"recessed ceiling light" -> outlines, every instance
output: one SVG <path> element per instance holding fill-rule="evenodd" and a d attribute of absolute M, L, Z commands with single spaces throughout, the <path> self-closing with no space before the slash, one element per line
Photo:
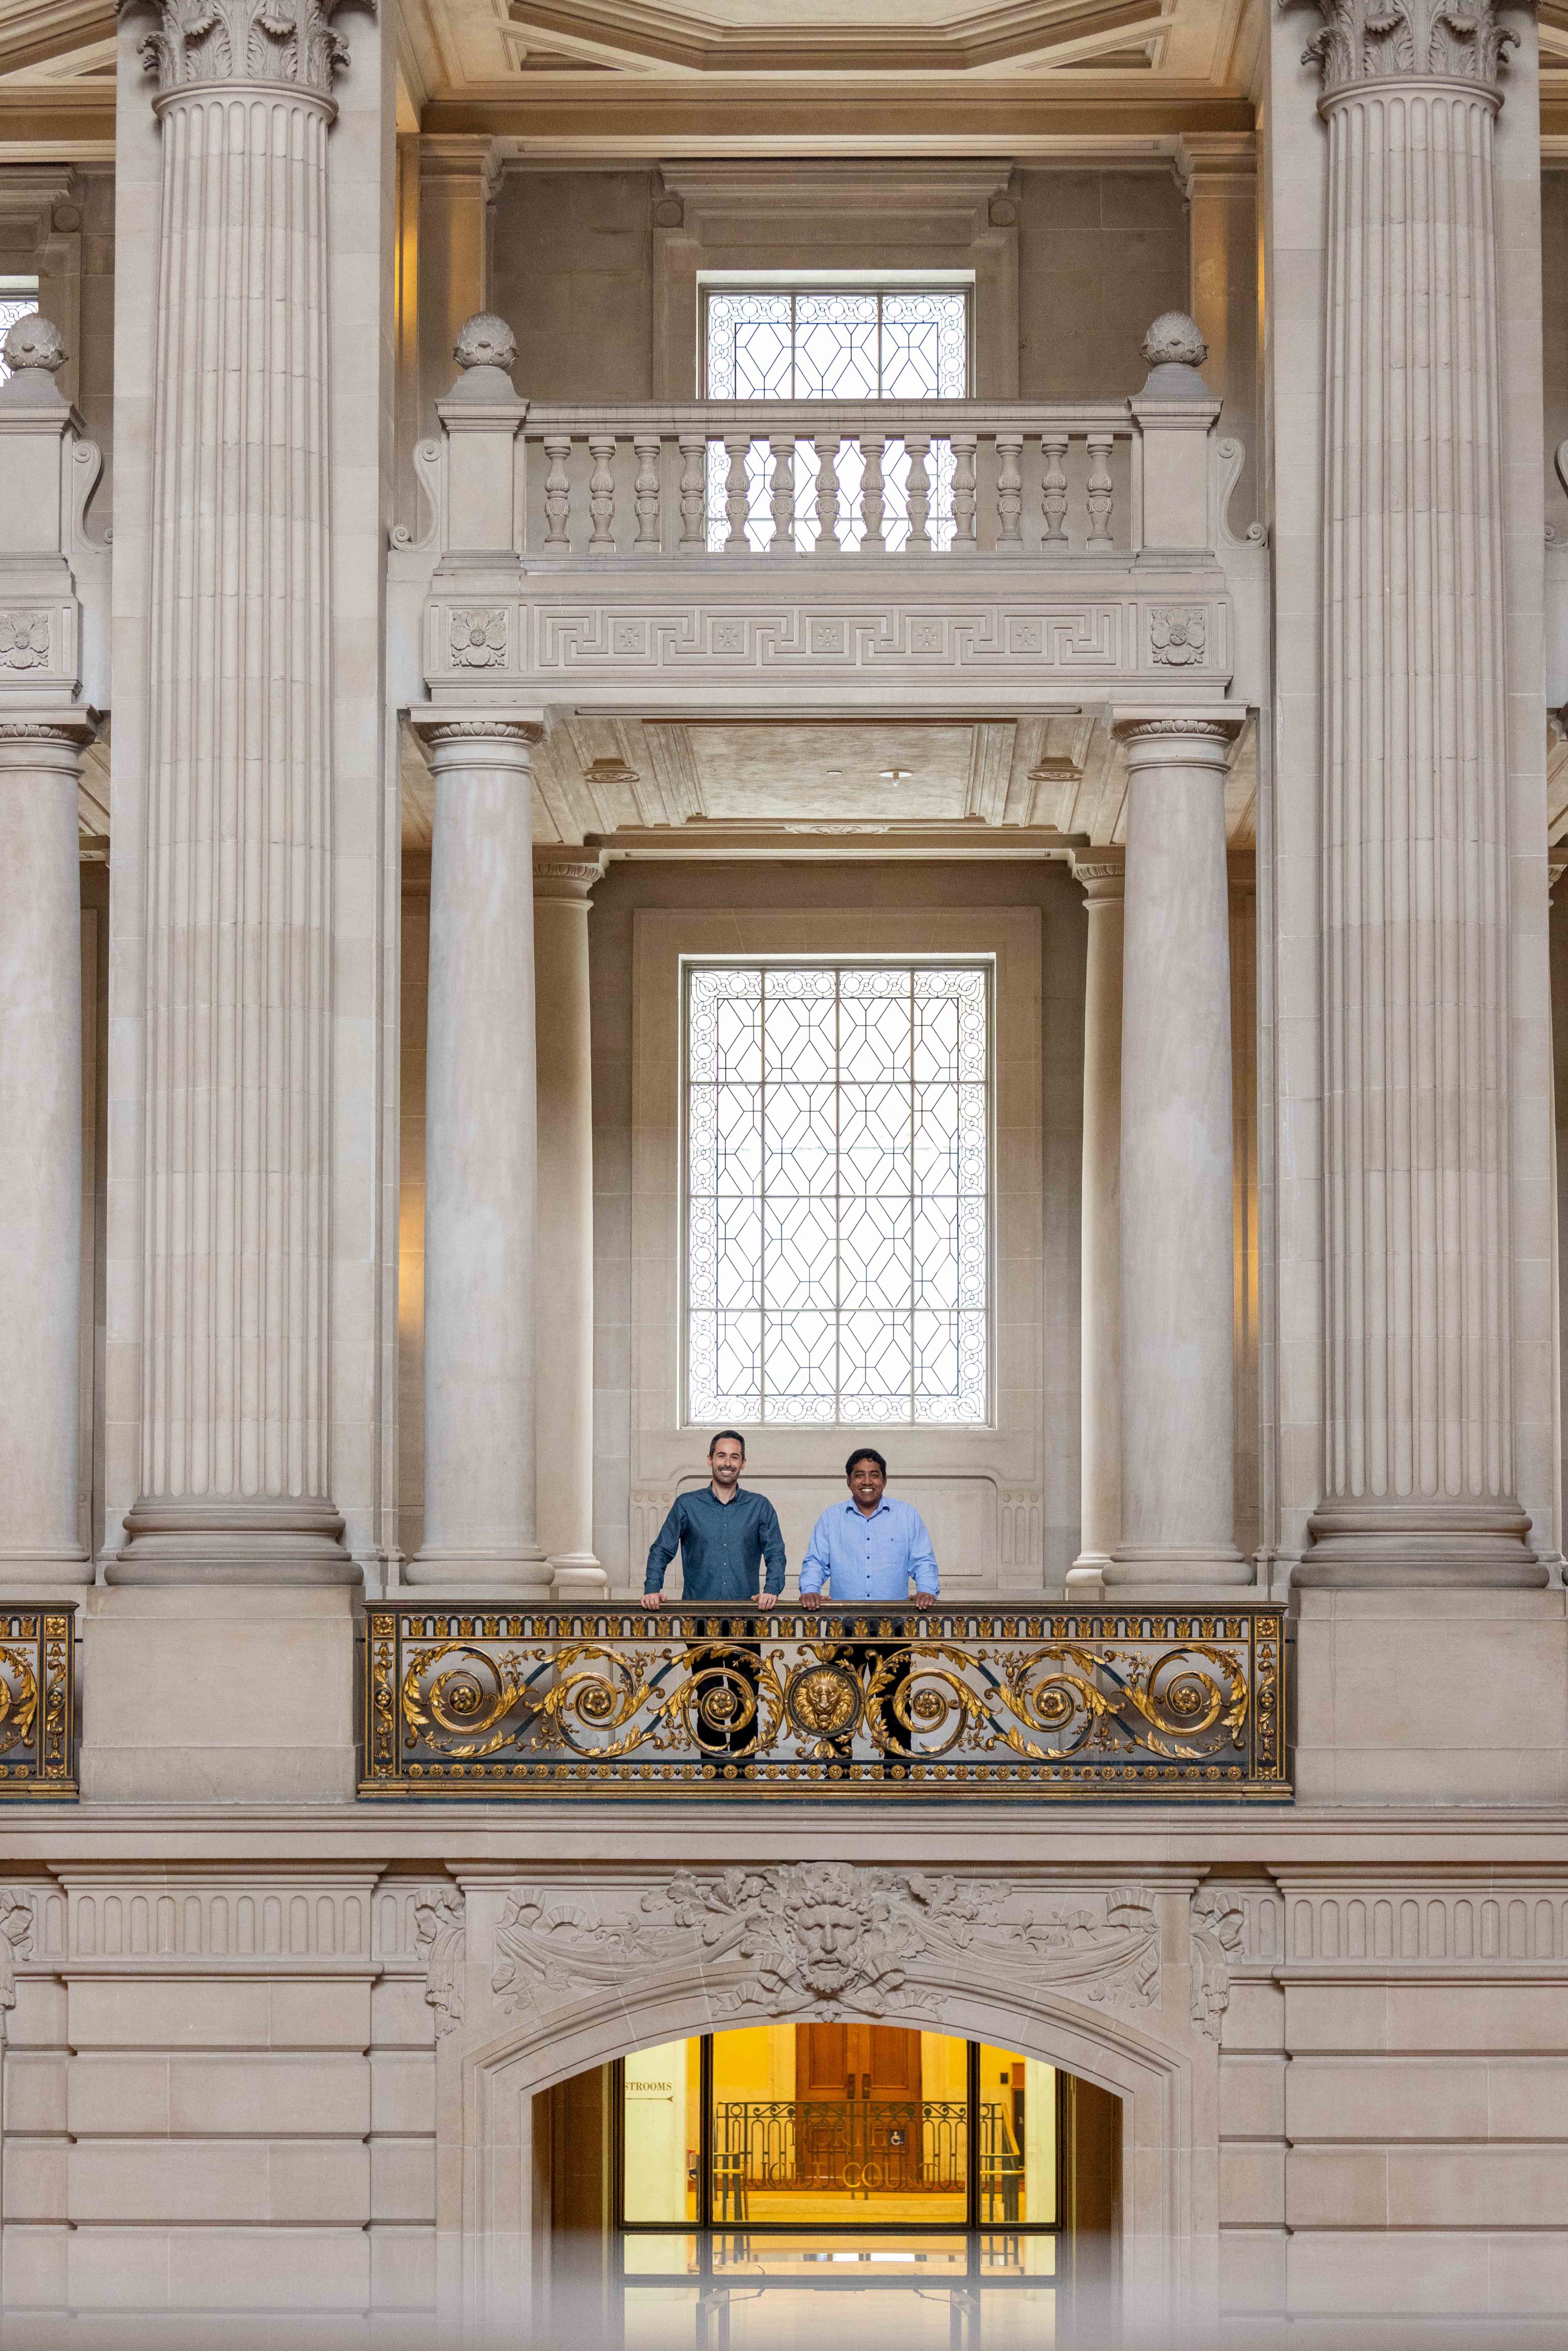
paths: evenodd
<path fill-rule="evenodd" d="M 912 778 L 913 771 L 906 770 L 899 768 L 891 768 L 879 772 L 879 778 L 897 785 Z"/>

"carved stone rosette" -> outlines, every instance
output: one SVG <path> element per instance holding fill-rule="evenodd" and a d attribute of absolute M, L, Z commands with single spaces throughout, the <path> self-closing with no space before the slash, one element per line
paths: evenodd
<path fill-rule="evenodd" d="M 354 1576 L 331 1499 L 327 1435 L 332 717 L 327 210 L 331 78 L 346 55 L 329 23 L 337 0 L 164 0 L 143 54 L 158 78 L 162 138 L 157 284 L 159 363 L 152 428 L 148 726 L 140 1489 L 113 1581 L 176 1580 L 186 1575 L 346 1582 Z"/>
<path fill-rule="evenodd" d="M 1504 35 L 1487 0 L 1320 0 L 1325 25 L 1307 52 L 1322 63 L 1329 145 L 1322 720 L 1324 1365 L 1324 1490 L 1303 1576 L 1318 1583 L 1544 1583 L 1515 1492 L 1510 1186 L 1511 1063 L 1500 371 L 1492 143 Z"/>

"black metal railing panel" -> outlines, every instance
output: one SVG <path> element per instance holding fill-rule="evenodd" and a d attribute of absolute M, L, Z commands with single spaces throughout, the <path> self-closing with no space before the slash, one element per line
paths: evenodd
<path fill-rule="evenodd" d="M 1132 1795 L 1225 1800 L 1289 1796 L 1282 1607 L 995 1610 L 711 1612 L 699 1608 L 501 1609 L 428 1603 L 374 1605 L 368 1611 L 363 1795 L 397 1797 L 555 1793 L 804 1792 L 888 1798 L 996 1792 L 1098 1800 Z"/>

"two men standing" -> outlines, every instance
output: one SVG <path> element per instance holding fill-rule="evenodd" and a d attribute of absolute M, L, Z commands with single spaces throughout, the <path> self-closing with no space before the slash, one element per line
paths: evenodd
<path fill-rule="evenodd" d="M 662 1608 L 664 1577 L 678 1548 L 681 1554 L 683 1599 L 716 1607 L 771 1610 L 784 1589 L 786 1555 L 776 1512 L 765 1497 L 741 1489 L 746 1447 L 739 1432 L 724 1429 L 709 1447 L 709 1485 L 678 1497 L 649 1553 L 642 1604 L 650 1613 Z M 820 1513 L 800 1572 L 800 1604 L 808 1612 L 820 1608 L 825 1594 L 840 1604 L 905 1605 L 912 1579 L 918 1609 L 939 1596 L 939 1570 L 929 1533 L 914 1506 L 887 1495 L 887 1460 L 874 1447 L 853 1450 L 845 1468 L 849 1499 Z M 691 1725 L 705 1754 L 742 1757 L 753 1751 L 761 1676 L 759 1642 L 725 1627 L 726 1640 L 697 1642 L 691 1660 L 698 1698 Z M 861 1639 L 818 1653 L 822 1662 L 853 1669 L 867 1712 L 882 1726 L 879 1740 L 905 1756 L 911 1749 L 907 1697 L 910 1667 L 908 1652 Z M 826 1746 L 846 1761 L 852 1757 L 851 1721 L 826 1732 Z"/>
<path fill-rule="evenodd" d="M 710 1485 L 678 1497 L 648 1555 L 642 1606 L 651 1612 L 662 1606 L 665 1573 L 678 1548 L 681 1554 L 684 1600 L 771 1609 L 784 1588 L 785 1552 L 776 1512 L 768 1499 L 739 1486 L 745 1459 L 744 1439 L 727 1429 L 714 1437 L 709 1449 Z M 801 1605 L 817 1608 L 825 1595 L 840 1604 L 906 1604 L 912 1578 L 917 1607 L 939 1596 L 939 1567 L 928 1531 L 914 1506 L 887 1495 L 887 1462 L 877 1449 L 864 1446 L 852 1452 L 845 1468 L 849 1499 L 822 1512 L 813 1531 L 799 1574 Z"/>

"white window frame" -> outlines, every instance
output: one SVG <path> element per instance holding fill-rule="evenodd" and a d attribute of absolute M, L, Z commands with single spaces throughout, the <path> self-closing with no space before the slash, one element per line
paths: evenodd
<path fill-rule="evenodd" d="M 965 361 L 963 392 L 948 397 L 973 397 L 975 371 L 975 272 L 971 270 L 912 270 L 877 271 L 705 271 L 697 276 L 697 381 L 701 399 L 714 396 L 709 391 L 709 298 L 714 293 L 797 293 L 826 291 L 881 296 L 901 292 L 961 292 L 965 298 Z M 892 400 L 900 395 L 879 393 L 857 397 Z M 814 395 L 792 392 L 791 399 L 811 399 Z M 795 340 L 792 317 L 792 357 Z"/>

